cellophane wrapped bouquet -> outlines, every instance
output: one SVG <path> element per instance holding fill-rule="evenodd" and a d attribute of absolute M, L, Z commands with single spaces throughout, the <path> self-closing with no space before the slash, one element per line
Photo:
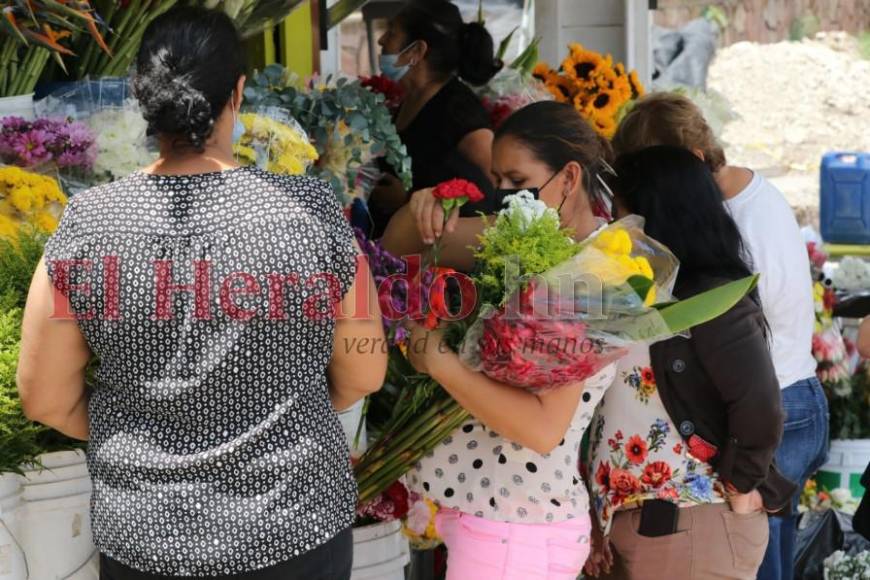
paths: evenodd
<path fill-rule="evenodd" d="M 658 341 L 683 333 L 726 312 L 753 288 L 758 278 L 749 277 L 678 302 L 670 294 L 679 264 L 669 251 L 643 233 L 643 221 L 632 216 L 606 227 L 584 243 L 575 242 L 572 231 L 561 228 L 558 214 L 525 192 L 506 198 L 507 206 L 482 235 L 476 255 L 478 265 L 470 278 L 477 297 L 457 295 L 450 287 L 469 288 L 469 284 L 439 284 L 439 280 L 461 278 L 456 272 L 437 272 L 430 287 L 429 312 L 415 312 L 417 319 L 426 320 L 433 311 L 448 320 L 443 335 L 465 363 L 497 380 L 537 394 L 583 381 L 617 359 L 630 344 Z M 402 387 L 396 398 L 393 415 L 355 467 L 362 503 L 376 496 L 467 420 L 470 415 L 430 378 L 415 371 L 406 360 L 397 358 L 398 348 L 391 355 L 390 367 L 398 369 Z M 471 297 L 475 305 L 471 315 L 461 320 L 452 315 Z M 381 295 L 382 308 L 393 297 Z"/>
<path fill-rule="evenodd" d="M 318 158 L 318 154 L 305 131 L 287 110 L 277 107 L 262 107 L 252 111 L 241 113 L 240 119 L 246 130 L 240 142 L 234 145 L 234 151 L 239 161 L 243 164 L 256 166 L 278 174 L 293 175 L 305 174 Z"/>

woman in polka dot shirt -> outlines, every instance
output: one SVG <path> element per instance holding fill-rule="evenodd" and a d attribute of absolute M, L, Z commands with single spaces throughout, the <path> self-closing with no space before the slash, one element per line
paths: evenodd
<path fill-rule="evenodd" d="M 356 493 L 347 444 L 336 413 L 382 385 L 387 359 L 378 349 L 351 349 L 347 345 L 384 339 L 373 281 L 364 269 L 357 270 L 353 236 L 333 192 L 324 182 L 302 177 L 284 177 L 236 165 L 232 147 L 244 83 L 240 38 L 229 18 L 219 11 L 182 7 L 155 20 L 145 32 L 132 84 L 150 128 L 161 140 L 161 157 L 152 167 L 73 197 L 36 273 L 25 315 L 18 381 L 23 405 L 30 417 L 89 443 L 88 462 L 93 483 L 92 530 L 101 558 L 101 580 L 147 580 L 182 578 L 349 580 Z M 84 368 L 93 354 L 101 363 L 87 391 Z"/>
<path fill-rule="evenodd" d="M 582 436 L 601 397 L 615 374 L 612 366 L 590 380 L 543 395 L 535 395 L 492 380 L 463 366 L 456 354 L 432 348 L 421 352 L 411 347 L 409 354 L 414 367 L 436 379 L 473 417 L 418 463 L 408 476 L 412 488 L 439 503 L 436 526 L 448 549 L 448 580 L 479 580 L 523 579 L 575 580 L 589 553 L 590 524 L 588 499 L 577 465 Z M 569 105 L 545 102 L 528 106 L 511 116 L 498 131 L 493 148 L 493 168 L 502 194 L 528 188 L 549 206 L 559 211 L 563 226 L 573 229 L 579 241 L 591 236 L 606 223 L 594 214 L 603 201 L 599 178 L 610 149 Z M 429 190 L 415 193 L 409 206 L 399 211 L 387 231 L 383 242 L 389 251 L 405 255 L 418 252 L 435 239 L 441 237 L 440 261 L 467 272 L 472 266 L 471 245 L 483 228 L 482 219 L 451 216 L 443 232 L 444 216 Z M 410 344 L 422 344 L 425 331 L 416 327 Z M 439 345 L 440 335 L 436 330 L 427 344 Z"/>

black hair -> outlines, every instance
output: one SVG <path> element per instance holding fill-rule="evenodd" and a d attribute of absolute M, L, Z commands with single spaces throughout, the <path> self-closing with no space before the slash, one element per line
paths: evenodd
<path fill-rule="evenodd" d="M 597 134 L 590 124 L 570 104 L 551 101 L 540 101 L 523 107 L 508 117 L 495 133 L 495 140 L 509 136 L 516 139 L 531 151 L 537 159 L 548 165 L 553 172 L 560 171 L 570 162 L 577 162 L 583 169 L 583 186 L 589 196 L 594 209 L 607 210 L 609 203 L 609 191 L 602 181 L 609 169 L 612 158 L 612 150 L 607 140 Z"/>
<path fill-rule="evenodd" d="M 646 218 L 645 232 L 669 248 L 680 262 L 678 279 L 690 279 L 700 276 L 712 276 L 735 280 L 753 274 L 745 260 L 750 258 L 738 228 L 725 206 L 722 194 L 709 167 L 695 155 L 685 148 L 669 146 L 655 146 L 619 156 L 614 166 L 617 176 L 613 181 L 614 191 L 618 201 L 630 212 Z M 759 303 L 757 292 L 753 292 L 752 299 Z"/>
<path fill-rule="evenodd" d="M 213 131 L 214 124 L 230 99 L 239 79 L 244 73 L 244 58 L 240 36 L 233 22 L 224 12 L 197 7 L 182 7 L 173 9 L 158 17 L 146 29 L 137 55 L 131 87 L 139 103 L 150 132 L 174 137 L 180 143 L 201 151 Z"/>
<path fill-rule="evenodd" d="M 458 7 L 447 0 L 409 0 L 397 15 L 395 21 L 406 35 L 408 46 L 417 41 L 425 41 L 428 46 L 426 60 L 430 68 L 436 73 L 446 77 L 455 73 L 462 79 L 471 84 L 478 86 L 486 84 L 504 66 L 495 56 L 494 42 L 492 37 L 483 25 L 476 22 L 464 23 Z"/>

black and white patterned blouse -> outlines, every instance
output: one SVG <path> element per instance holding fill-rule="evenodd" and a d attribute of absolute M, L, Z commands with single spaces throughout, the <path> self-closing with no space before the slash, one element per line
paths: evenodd
<path fill-rule="evenodd" d="M 279 564 L 313 549 L 353 523 L 356 494 L 345 437 L 329 399 L 326 373 L 335 337 L 331 305 L 353 282 L 355 262 L 352 234 L 328 185 L 303 177 L 280 177 L 253 168 L 189 176 L 156 176 L 137 173 L 121 181 L 84 192 L 71 200 L 58 230 L 45 249 L 54 285 L 71 292 L 70 302 L 89 345 L 101 361 L 89 405 L 91 426 L 88 460 L 93 483 L 92 526 L 96 545 L 112 559 L 148 573 L 189 576 L 237 574 Z M 76 265 L 56 260 L 88 260 Z"/>

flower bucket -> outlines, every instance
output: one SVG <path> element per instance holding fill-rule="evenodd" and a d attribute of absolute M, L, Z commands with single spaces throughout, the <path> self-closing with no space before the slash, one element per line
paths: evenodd
<path fill-rule="evenodd" d="M 22 499 L 21 494 L 21 478 L 14 474 L 0 474 L 0 580 L 24 580 L 28 577 L 24 553 L 19 543 L 20 531 L 19 523 Z"/>
<path fill-rule="evenodd" d="M 357 431 L 362 418 L 362 413 L 365 402 L 364 398 L 348 409 L 337 413 L 347 439 L 352 457 L 356 458 L 361 456 L 366 450 L 367 446 L 365 425 L 363 424 L 360 433 L 359 444 L 354 446 Z"/>
<path fill-rule="evenodd" d="M 861 498 L 864 494 L 864 488 L 860 485 L 860 480 L 870 460 L 870 439 L 861 439 L 859 440 L 832 440 L 827 463 L 817 473 L 816 478 L 818 485 L 831 491 L 840 488 L 848 489 L 854 498 Z"/>
<path fill-rule="evenodd" d="M 23 480 L 20 542 L 26 555 L 31 579 L 57 580 L 62 579 L 95 580 L 99 577 L 95 570 L 88 574 L 96 550 L 93 544 L 90 523 L 90 500 L 92 485 L 83 454 L 80 450 L 46 454 L 40 457 L 44 470 L 33 466 L 26 466 Z"/>
<path fill-rule="evenodd" d="M 410 561 L 410 550 L 407 538 L 402 534 L 400 521 L 394 520 L 353 529 L 354 545 L 354 558 L 351 580 L 405 580 L 404 570 Z"/>
<path fill-rule="evenodd" d="M 33 119 L 35 116 L 33 93 L 30 94 L 6 97 L 0 97 L 0 118 L 11 116 L 17 116 L 29 120 Z"/>

